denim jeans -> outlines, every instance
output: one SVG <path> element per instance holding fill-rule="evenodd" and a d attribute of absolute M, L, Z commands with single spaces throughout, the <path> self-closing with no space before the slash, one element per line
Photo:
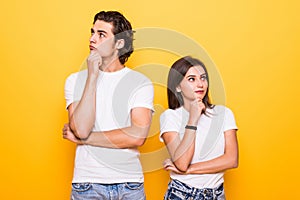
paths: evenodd
<path fill-rule="evenodd" d="M 145 200 L 144 185 L 143 183 L 134 183 L 126 182 L 128 183 L 111 184 L 107 184 L 87 183 L 72 183 L 72 187 L 71 200 Z"/>
<path fill-rule="evenodd" d="M 165 195 L 164 200 L 225 200 L 225 196 L 224 191 L 223 184 L 216 188 L 206 188 L 200 189 L 189 186 L 177 180 L 171 180 L 168 186 L 168 189 Z"/>

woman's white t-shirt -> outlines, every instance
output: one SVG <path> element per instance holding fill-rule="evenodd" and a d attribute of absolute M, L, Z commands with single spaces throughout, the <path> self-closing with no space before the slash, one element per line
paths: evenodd
<path fill-rule="evenodd" d="M 225 131 L 233 129 L 237 129 L 233 113 L 229 108 L 220 105 L 216 105 L 213 109 L 207 109 L 207 115 L 202 114 L 198 122 L 196 134 L 195 147 L 195 151 L 191 163 L 203 162 L 220 156 L 224 154 L 225 143 L 224 134 Z M 185 130 L 185 126 L 187 125 L 189 114 L 183 107 L 181 107 L 174 110 L 170 109 L 164 111 L 160 117 L 160 140 L 163 141 L 161 136 L 166 132 L 178 132 L 182 140 Z M 171 178 L 176 179 L 184 183 L 196 188 L 214 188 L 218 186 L 224 182 L 223 177 L 223 172 L 211 174 L 197 174 L 181 175 L 171 172 Z"/>

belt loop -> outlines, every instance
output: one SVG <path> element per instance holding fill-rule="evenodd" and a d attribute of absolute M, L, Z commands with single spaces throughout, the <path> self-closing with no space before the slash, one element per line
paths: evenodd
<path fill-rule="evenodd" d="M 193 189 L 192 194 L 193 200 L 194 198 L 197 194 L 198 189 L 194 187 L 192 187 Z"/>

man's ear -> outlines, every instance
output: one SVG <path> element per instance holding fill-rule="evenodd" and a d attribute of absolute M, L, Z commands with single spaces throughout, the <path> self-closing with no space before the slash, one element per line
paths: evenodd
<path fill-rule="evenodd" d="M 116 43 L 116 48 L 118 49 L 122 49 L 124 47 L 125 43 L 124 39 L 118 39 Z"/>

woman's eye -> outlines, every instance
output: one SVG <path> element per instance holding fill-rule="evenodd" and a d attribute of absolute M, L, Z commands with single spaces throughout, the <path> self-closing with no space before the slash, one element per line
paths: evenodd
<path fill-rule="evenodd" d="M 195 78 L 190 77 L 189 79 L 188 77 L 188 81 L 193 82 L 191 81 L 195 81 Z"/>
<path fill-rule="evenodd" d="M 207 77 L 205 76 L 201 76 L 201 80 L 204 80 L 202 81 L 207 80 Z"/>

